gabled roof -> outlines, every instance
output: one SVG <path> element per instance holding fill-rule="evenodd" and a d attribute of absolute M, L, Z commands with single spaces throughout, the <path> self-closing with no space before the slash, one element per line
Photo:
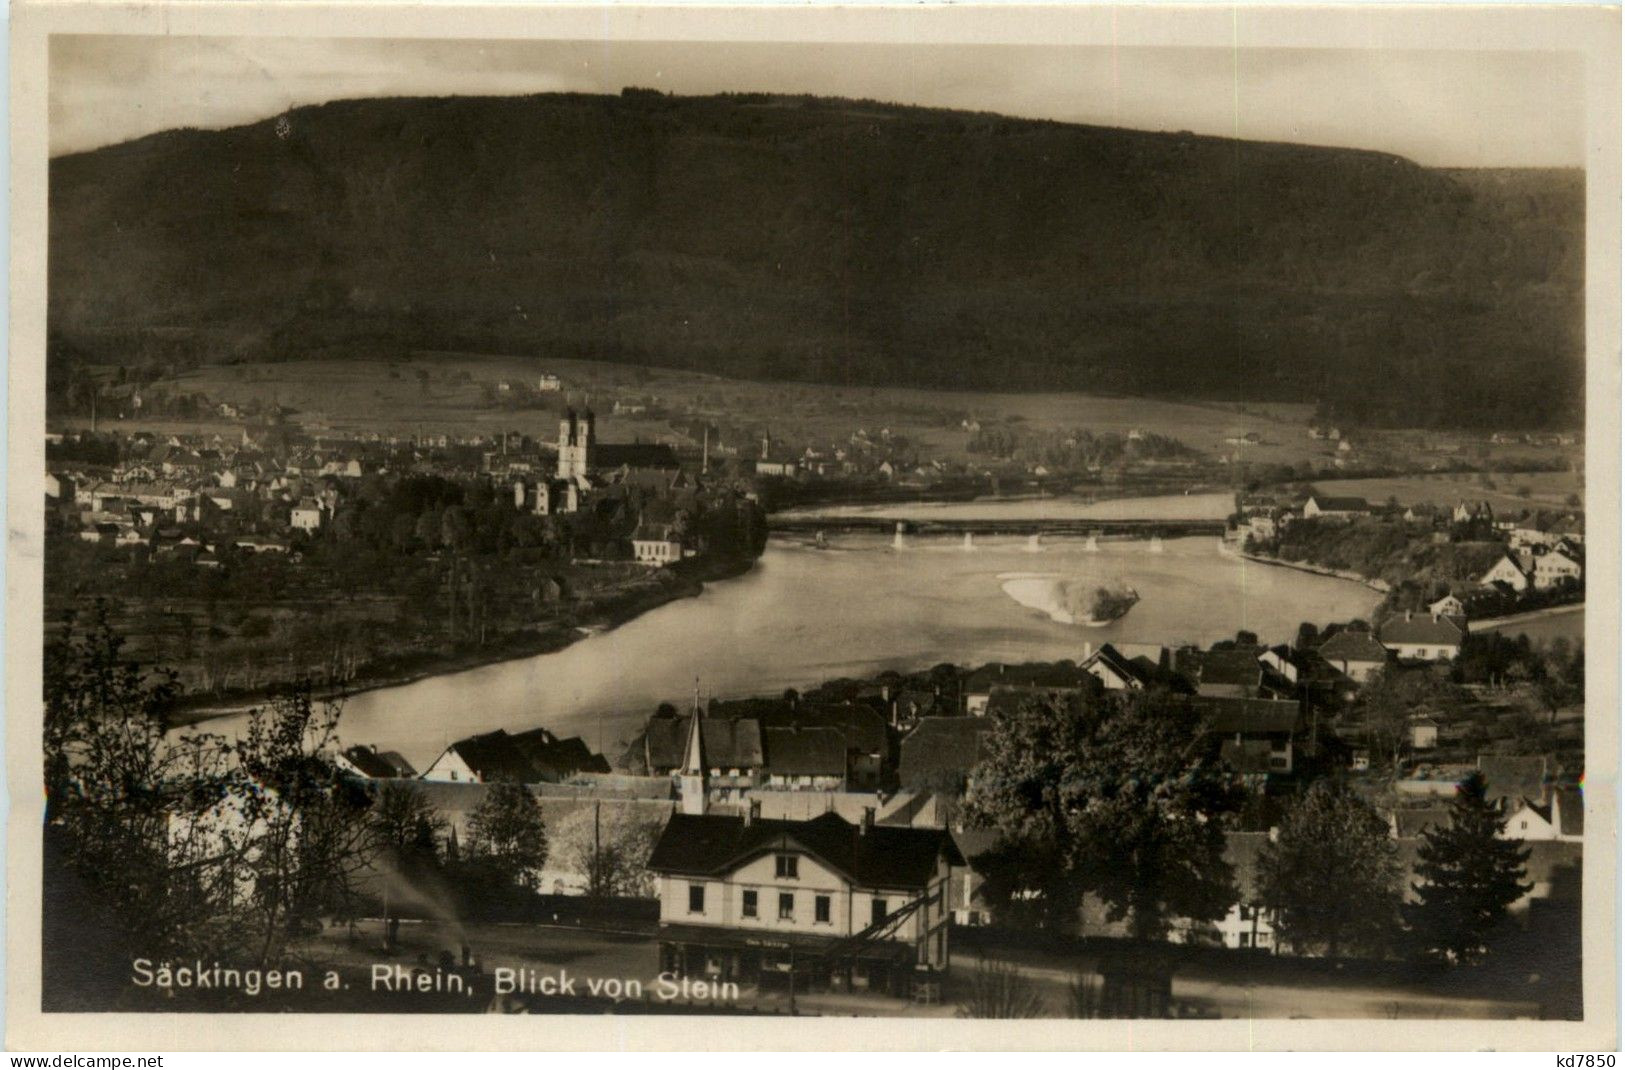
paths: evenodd
<path fill-rule="evenodd" d="M 831 812 L 806 822 L 721 815 L 673 815 L 651 853 L 647 868 L 662 873 L 721 877 L 764 853 L 783 851 L 806 853 L 864 889 L 926 889 L 937 872 L 939 860 L 945 857 L 951 865 L 964 865 L 963 857 L 946 830 L 876 825 L 866 830 Z"/>
<path fill-rule="evenodd" d="M 902 741 L 900 747 L 899 776 L 904 785 L 917 783 L 935 773 L 943 772 L 965 774 L 975 767 L 982 755 L 985 736 L 994 726 L 988 717 L 925 717 Z"/>
<path fill-rule="evenodd" d="M 826 704 L 802 703 L 792 709 L 787 707 L 764 714 L 760 719 L 764 730 L 787 728 L 829 728 L 840 732 L 848 749 L 870 754 L 885 752 L 888 743 L 885 719 L 870 707 L 848 704 Z"/>
<path fill-rule="evenodd" d="M 1383 624 L 1380 631 L 1381 641 L 1385 644 L 1393 643 L 1400 644 L 1461 645 L 1464 631 L 1448 617 L 1420 616 L 1393 618 Z"/>
<path fill-rule="evenodd" d="M 701 719 L 701 745 L 705 760 L 711 768 L 761 768 L 763 764 L 763 745 L 760 724 L 756 719 L 708 716 Z M 690 717 L 652 717 L 645 730 L 651 769 L 679 768 L 682 764 Z"/>
<path fill-rule="evenodd" d="M 1184 650 L 1179 653 L 1177 670 L 1202 687 L 1231 687 L 1249 690 L 1258 688 L 1262 684 L 1264 669 L 1258 659 L 1264 650 L 1255 646 L 1204 651 Z"/>
<path fill-rule="evenodd" d="M 579 736 L 560 741 L 544 727 L 515 735 L 499 730 L 466 738 L 450 745 L 448 751 L 456 754 L 483 782 L 503 781 L 528 784 L 556 781 L 579 772 L 609 772 L 608 764 L 601 756 L 593 754 Z"/>
<path fill-rule="evenodd" d="M 803 728 L 783 727 L 763 729 L 764 767 L 769 774 L 784 776 L 845 776 L 847 769 L 847 748 L 845 736 L 839 729 L 826 727 Z"/>
<path fill-rule="evenodd" d="M 1560 821 L 1559 832 L 1564 835 L 1582 836 L 1584 832 L 1584 802 L 1582 793 L 1579 789 L 1567 788 L 1554 791 L 1554 801 L 1557 807 Z"/>
<path fill-rule="evenodd" d="M 403 756 L 394 751 L 381 752 L 371 747 L 356 745 L 343 751 L 343 757 L 364 776 L 375 779 L 412 778 L 416 776 L 416 772 Z"/>
<path fill-rule="evenodd" d="M 645 443 L 615 444 L 594 443 L 589 456 L 589 463 L 596 469 L 613 469 L 623 467 L 649 469 L 675 469 L 680 467 L 680 461 L 671 446 L 663 444 Z"/>
<path fill-rule="evenodd" d="M 1432 827 L 1449 825 L 1451 820 L 1449 807 L 1427 807 L 1425 808 L 1399 809 L 1392 812 L 1392 822 L 1396 839 L 1411 839 L 1419 836 Z"/>
<path fill-rule="evenodd" d="M 1105 643 L 1078 666 L 1082 670 L 1087 670 L 1090 666 L 1098 664 L 1104 667 L 1121 679 L 1139 684 L 1143 687 L 1150 682 L 1148 675 L 1139 663 L 1126 657 L 1111 644 Z"/>
<path fill-rule="evenodd" d="M 1518 756 L 1487 755 L 1478 757 L 1478 769 L 1486 777 L 1486 797 L 1514 799 L 1525 797 L 1536 800 L 1545 799 L 1547 792 L 1548 763 L 1545 756 Z"/>
<path fill-rule="evenodd" d="M 1345 512 L 1368 512 L 1372 508 L 1364 498 L 1347 496 L 1329 496 L 1316 493 L 1310 497 L 1322 511 Z"/>
<path fill-rule="evenodd" d="M 1301 716 L 1301 705 L 1295 700 L 1281 700 L 1197 695 L 1189 699 L 1192 708 L 1207 720 L 1211 731 L 1223 735 L 1258 735 L 1291 733 L 1296 730 Z"/>

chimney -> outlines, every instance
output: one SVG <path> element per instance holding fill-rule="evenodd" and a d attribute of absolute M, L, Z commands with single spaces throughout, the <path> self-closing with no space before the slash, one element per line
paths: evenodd
<path fill-rule="evenodd" d="M 748 829 L 756 820 L 760 819 L 761 803 L 759 799 L 751 799 L 748 803 L 744 817 L 744 826 Z"/>
<path fill-rule="evenodd" d="M 859 829 L 860 835 L 867 835 L 869 831 L 873 828 L 875 816 L 876 808 L 871 806 L 864 806 L 862 817 Z"/>
<path fill-rule="evenodd" d="M 1276 826 L 1272 826 L 1268 831 L 1269 842 L 1276 843 L 1279 841 L 1279 828 Z"/>

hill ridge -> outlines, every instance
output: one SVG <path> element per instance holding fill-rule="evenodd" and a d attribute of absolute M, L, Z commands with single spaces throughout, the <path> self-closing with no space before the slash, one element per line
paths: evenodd
<path fill-rule="evenodd" d="M 1236 140 L 840 99 L 747 94 L 677 97 L 634 91 L 613 95 L 346 98 L 219 130 L 173 130 L 51 160 L 50 363 L 53 395 L 81 362 L 202 362 L 431 348 L 609 359 L 759 378 L 1322 402 L 1338 420 L 1421 425 L 1575 426 L 1583 413 L 1583 172 L 1429 168 L 1378 150 Z"/>

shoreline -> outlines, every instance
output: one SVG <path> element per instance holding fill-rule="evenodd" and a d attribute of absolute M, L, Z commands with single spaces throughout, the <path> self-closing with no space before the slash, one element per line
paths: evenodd
<path fill-rule="evenodd" d="M 1305 562 L 1297 562 L 1253 554 L 1239 549 L 1232 552 L 1241 559 L 1359 583 L 1376 592 L 1387 595 L 1391 590 L 1391 586 L 1381 579 L 1367 577 L 1362 574 L 1348 570 L 1340 570 Z"/>
<path fill-rule="evenodd" d="M 740 577 L 755 567 L 758 557 L 723 559 L 684 571 L 673 585 L 592 613 L 569 626 L 553 625 L 544 631 L 518 634 L 485 649 L 427 656 L 411 667 L 351 682 L 343 686 L 316 690 L 312 698 L 317 701 L 333 701 L 368 692 L 409 685 L 428 678 L 451 675 L 508 662 L 555 653 L 593 635 L 608 632 L 644 614 L 681 599 L 700 596 L 707 583 Z M 229 704 L 214 703 L 175 707 L 167 719 L 171 730 L 191 727 L 265 706 L 275 694 L 269 689 L 224 700 Z"/>

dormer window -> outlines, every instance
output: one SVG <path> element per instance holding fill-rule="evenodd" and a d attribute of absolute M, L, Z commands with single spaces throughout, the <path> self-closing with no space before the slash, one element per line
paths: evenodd
<path fill-rule="evenodd" d="M 781 854 L 776 856 L 775 865 L 775 874 L 777 879 L 784 879 L 793 880 L 798 879 L 798 856 L 791 854 Z"/>

